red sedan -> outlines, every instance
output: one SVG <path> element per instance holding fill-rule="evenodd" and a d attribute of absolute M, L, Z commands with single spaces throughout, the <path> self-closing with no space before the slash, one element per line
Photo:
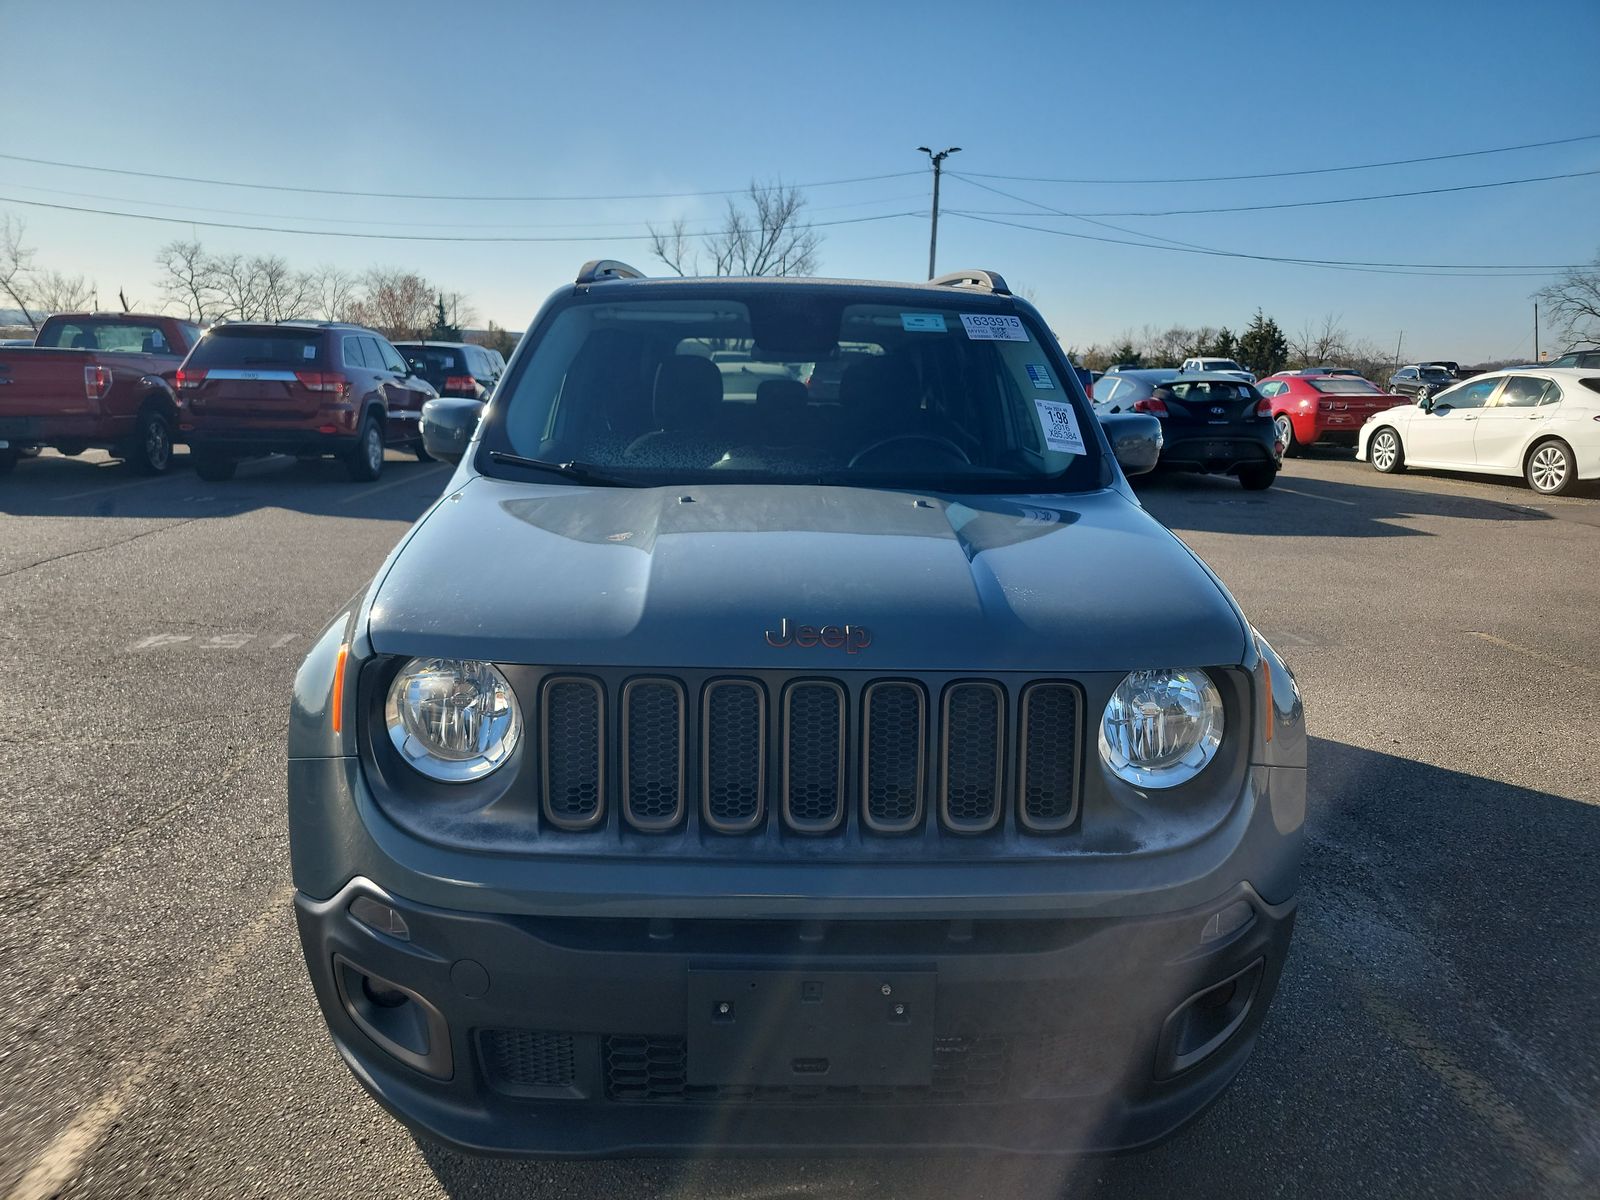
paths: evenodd
<path fill-rule="evenodd" d="M 1303 375 L 1291 372 L 1283 372 L 1261 380 L 1257 385 L 1261 395 L 1269 400 L 1279 438 L 1286 446 L 1286 455 L 1292 455 L 1317 441 L 1354 446 L 1360 429 L 1370 414 L 1410 402 L 1407 397 L 1385 392 L 1366 379 L 1353 375 Z"/>

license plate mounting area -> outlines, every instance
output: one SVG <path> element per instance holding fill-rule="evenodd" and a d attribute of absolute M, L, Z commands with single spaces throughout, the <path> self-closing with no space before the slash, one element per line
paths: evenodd
<path fill-rule="evenodd" d="M 927 1086 L 932 1078 L 935 978 L 933 970 L 723 969 L 689 969 L 687 983 L 687 1082 L 692 1086 Z"/>

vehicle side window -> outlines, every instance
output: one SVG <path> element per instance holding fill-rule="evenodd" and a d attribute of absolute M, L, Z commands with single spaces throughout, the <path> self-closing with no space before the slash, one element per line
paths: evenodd
<path fill-rule="evenodd" d="M 1418 372 L 1413 368 L 1403 368 L 1396 375 L 1396 379 L 1410 380 L 1418 377 Z"/>
<path fill-rule="evenodd" d="M 352 336 L 345 336 L 343 340 L 343 363 L 345 367 L 366 368 L 367 364 L 360 343 L 362 339 Z"/>
<path fill-rule="evenodd" d="M 1472 382 L 1439 394 L 1434 398 L 1436 406 L 1447 406 L 1454 410 L 1477 409 L 1484 407 L 1500 385 L 1501 379 L 1496 378 Z"/>
<path fill-rule="evenodd" d="M 374 339 L 385 369 L 403 375 L 409 373 L 405 361 L 395 348 L 385 340 L 381 339 Z"/>
<path fill-rule="evenodd" d="M 1110 403 L 1119 391 L 1125 390 L 1124 381 L 1103 379 L 1097 382 L 1095 388 L 1095 398 L 1097 403 Z"/>
<path fill-rule="evenodd" d="M 1259 389 L 1261 396 L 1269 398 L 1274 397 L 1287 390 L 1288 385 L 1280 381 L 1271 381 L 1260 385 Z"/>
<path fill-rule="evenodd" d="M 1498 399 L 1498 406 L 1509 408 L 1529 408 L 1538 406 L 1547 389 L 1547 380 L 1530 377 L 1512 376 L 1508 379 Z"/>
<path fill-rule="evenodd" d="M 377 344 L 377 339 L 369 336 L 361 336 L 359 340 L 368 366 L 371 370 L 381 371 L 385 370 L 383 356 Z"/>

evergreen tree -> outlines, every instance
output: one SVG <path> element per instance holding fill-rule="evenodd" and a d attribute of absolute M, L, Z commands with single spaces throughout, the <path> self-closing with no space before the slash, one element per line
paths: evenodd
<path fill-rule="evenodd" d="M 1288 360 L 1288 342 L 1281 329 L 1272 318 L 1265 317 L 1262 310 L 1258 308 L 1248 328 L 1238 340 L 1238 360 L 1248 369 L 1261 378 L 1283 370 Z"/>

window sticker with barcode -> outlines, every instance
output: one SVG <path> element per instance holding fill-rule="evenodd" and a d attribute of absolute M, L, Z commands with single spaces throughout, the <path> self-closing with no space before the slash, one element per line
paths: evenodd
<path fill-rule="evenodd" d="M 1045 434 L 1046 445 L 1051 450 L 1084 454 L 1086 449 L 1076 419 L 1074 410 L 1070 404 L 1036 398 L 1035 402 Z"/>
<path fill-rule="evenodd" d="M 1030 340 L 1020 318 L 1015 316 L 963 313 L 961 317 L 968 338 L 972 340 L 997 340 L 1026 342 Z"/>

